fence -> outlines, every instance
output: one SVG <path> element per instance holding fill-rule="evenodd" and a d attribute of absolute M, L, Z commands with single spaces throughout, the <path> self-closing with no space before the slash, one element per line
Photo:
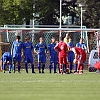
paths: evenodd
<path fill-rule="evenodd" d="M 62 28 L 64 29 L 50 28 L 35 28 L 37 29 L 29 28 L 5 28 L 3 29 L 4 28 L 0 29 L 0 31 L 2 38 L 2 42 L 9 42 L 10 44 L 10 46 L 2 46 L 2 50 L 4 54 L 5 51 L 10 51 L 11 47 L 12 44 L 15 39 L 16 35 L 20 35 L 21 37 L 22 42 L 25 42 L 25 38 L 27 35 L 31 37 L 31 42 L 32 40 L 33 45 L 35 45 L 39 42 L 39 38 L 42 37 L 44 38 L 44 41 L 47 45 L 51 43 L 51 38 L 54 37 L 59 41 L 59 36 L 61 35 L 65 36 L 67 32 L 69 32 L 74 44 L 75 45 L 78 41 L 79 43 L 79 40 L 81 36 L 81 30 L 79 29 L 68 29 Z M 89 48 L 88 41 L 89 43 L 88 39 L 88 35 L 87 31 L 95 31 L 95 29 L 84 29 L 82 30 L 84 35 L 83 34 L 84 41 L 87 45 L 88 49 Z M 50 68 L 49 67 L 49 61 L 50 63 L 49 59 L 50 61 L 48 54 L 47 56 L 46 69 Z M 34 54 L 35 64 L 36 69 L 37 67 L 37 56 L 38 55 Z M 94 44 L 94 49 L 96 49 L 97 41 L 95 36 L 94 40 L 96 41 L 92 44 Z M 96 29 L 97 32 L 100 29 Z M 61 34 L 58 33 L 60 33 L 59 30 L 61 31 Z M 88 56 L 87 58 L 87 63 L 88 61 Z M 87 64 L 86 67 L 87 69 Z"/>

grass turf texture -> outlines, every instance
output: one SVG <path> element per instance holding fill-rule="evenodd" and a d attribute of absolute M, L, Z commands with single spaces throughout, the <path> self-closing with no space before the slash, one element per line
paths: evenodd
<path fill-rule="evenodd" d="M 52 74 L 49 74 L 48 72 L 44 74 L 31 74 L 31 72 L 28 74 L 24 73 L 26 72 L 24 71 L 23 70 L 21 74 L 16 73 L 14 74 L 9 74 L 6 72 L 5 74 L 1 72 L 0 73 L 0 100 L 99 100 L 100 98 L 100 74 L 86 72 L 82 75 L 76 75 L 72 74 L 68 75 Z"/>

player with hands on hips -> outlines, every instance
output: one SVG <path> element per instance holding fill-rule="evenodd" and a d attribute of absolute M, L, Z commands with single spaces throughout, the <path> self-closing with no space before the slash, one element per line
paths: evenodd
<path fill-rule="evenodd" d="M 21 60 L 22 62 L 23 50 L 23 44 L 20 40 L 20 36 L 16 36 L 16 40 L 13 42 L 11 50 L 11 53 L 13 57 L 13 61 L 14 73 L 15 73 L 16 68 L 15 68 L 17 61 L 18 63 L 18 73 L 20 73 L 21 65 L 20 67 Z"/>
<path fill-rule="evenodd" d="M 31 65 L 32 73 L 36 73 L 34 71 L 34 63 L 33 54 L 34 48 L 32 44 L 32 42 L 30 42 L 30 37 L 28 35 L 25 39 L 26 41 L 23 45 L 24 55 L 25 59 L 24 57 L 25 65 L 26 73 L 28 73 L 28 63 L 32 64 Z"/>
<path fill-rule="evenodd" d="M 72 72 L 73 66 L 74 54 L 74 53 L 70 48 L 73 48 L 74 46 L 73 42 L 72 44 L 72 40 L 73 39 L 69 38 L 69 42 L 66 44 L 70 47 L 68 51 L 68 60 L 70 67 L 70 73 L 74 73 Z"/>
<path fill-rule="evenodd" d="M 50 72 L 50 74 L 53 67 L 54 69 L 54 74 L 57 73 L 56 70 L 57 65 L 58 61 L 58 54 L 55 50 L 54 47 L 56 46 L 55 39 L 54 37 L 51 39 L 52 43 L 48 45 L 48 49 L 50 56 L 50 67 L 49 65 Z"/>
<path fill-rule="evenodd" d="M 35 53 L 37 53 L 38 57 L 38 69 L 40 74 L 41 72 L 41 66 L 42 68 L 42 73 L 44 73 L 44 71 L 46 60 L 46 53 L 47 47 L 45 43 L 44 42 L 43 38 L 41 36 L 39 39 L 40 42 L 36 45 L 34 49 Z"/>

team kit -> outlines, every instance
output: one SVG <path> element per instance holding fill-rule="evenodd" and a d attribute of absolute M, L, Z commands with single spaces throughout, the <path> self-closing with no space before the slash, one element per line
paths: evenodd
<path fill-rule="evenodd" d="M 77 45 L 75 47 L 74 45 L 71 38 L 70 38 L 69 34 L 66 34 L 66 37 L 62 37 L 61 35 L 59 42 L 53 37 L 51 38 L 51 42 L 47 47 L 46 43 L 44 43 L 43 37 L 40 37 L 39 39 L 39 43 L 34 46 L 33 45 L 31 41 L 29 36 L 26 36 L 24 44 L 21 40 L 20 42 L 20 36 L 16 36 L 16 40 L 13 43 L 11 49 L 11 53 L 9 52 L 5 52 L 2 56 L 1 61 L 2 59 L 2 69 L 4 74 L 6 71 L 6 67 L 8 64 L 8 72 L 11 73 L 13 72 L 14 74 L 16 71 L 16 65 L 17 63 L 18 73 L 21 73 L 21 62 L 23 58 L 24 60 L 24 64 L 26 73 L 29 73 L 28 68 L 28 64 L 30 63 L 31 65 L 32 73 L 34 73 L 35 75 L 34 64 L 33 52 L 37 54 L 37 58 L 38 62 L 37 67 L 38 65 L 38 73 L 44 73 L 46 60 L 46 54 L 48 54 L 50 58 L 50 62 L 48 68 L 49 66 L 49 72 L 52 73 L 52 68 L 55 75 L 56 74 L 58 73 L 61 74 L 68 74 L 72 73 L 77 74 L 83 74 L 84 62 L 85 64 L 86 58 L 86 44 L 84 43 L 82 38 L 81 38 L 79 43 L 75 44 Z M 59 69 L 57 72 L 57 68 Z M 73 70 L 75 71 L 72 71 Z"/>

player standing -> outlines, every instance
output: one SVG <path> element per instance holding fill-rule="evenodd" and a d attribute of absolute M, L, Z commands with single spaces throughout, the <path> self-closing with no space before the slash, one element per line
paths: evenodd
<path fill-rule="evenodd" d="M 20 36 L 16 36 L 16 40 L 13 42 L 11 51 L 13 58 L 13 62 L 14 72 L 15 74 L 15 68 L 16 70 L 15 66 L 18 61 L 18 73 L 20 73 L 20 68 L 21 68 L 20 64 L 22 59 L 23 53 L 23 44 L 20 40 Z"/>
<path fill-rule="evenodd" d="M 44 73 L 45 64 L 46 62 L 46 53 L 45 52 L 47 48 L 46 44 L 42 41 L 44 41 L 42 37 L 40 37 L 39 40 L 40 41 L 35 47 L 34 51 L 37 53 L 38 57 L 38 69 L 40 74 L 41 72 L 41 66 L 42 68 L 42 73 Z"/>
<path fill-rule="evenodd" d="M 67 33 L 65 39 L 64 37 L 64 42 L 67 44 L 69 40 L 70 36 L 69 33 Z"/>
<path fill-rule="evenodd" d="M 58 54 L 55 50 L 54 47 L 56 46 L 55 39 L 54 37 L 51 39 L 52 43 L 48 45 L 48 49 L 50 54 L 50 67 L 49 65 L 50 72 L 50 74 L 53 67 L 54 69 L 54 74 L 58 72 L 56 72 L 56 68 L 58 61 Z"/>
<path fill-rule="evenodd" d="M 85 40 L 82 38 L 80 38 L 80 42 L 76 44 L 76 47 L 82 48 L 83 50 L 87 52 L 87 48 L 85 43 L 83 41 Z"/>
<path fill-rule="evenodd" d="M 69 42 L 67 43 L 69 47 L 70 47 L 68 53 L 68 60 L 70 67 L 70 73 L 74 73 L 72 71 L 73 66 L 74 54 L 74 53 L 70 48 L 73 48 L 74 46 L 73 42 L 72 44 L 72 40 L 73 39 L 69 38 Z"/>
<path fill-rule="evenodd" d="M 85 62 L 86 58 L 86 52 L 81 48 L 75 47 L 73 48 L 72 49 L 73 53 L 74 51 L 75 56 L 74 63 L 75 63 L 79 64 L 77 66 L 77 72 L 76 70 L 75 74 L 79 74 L 77 73 L 82 74 L 83 72 L 83 63 Z"/>
<path fill-rule="evenodd" d="M 9 52 L 5 52 L 2 56 L 2 58 L 1 58 L 3 63 L 1 64 L 3 64 L 2 67 L 3 73 L 5 73 L 5 69 L 7 68 L 5 68 L 8 63 L 9 67 L 9 73 L 11 73 L 12 63 L 12 56 Z"/>
<path fill-rule="evenodd" d="M 27 41 L 23 44 L 24 54 L 24 58 L 25 56 L 24 62 L 25 60 L 25 65 L 26 73 L 28 73 L 28 63 L 32 64 L 31 65 L 32 71 L 32 73 L 36 73 L 34 71 L 34 65 L 33 56 L 33 52 L 32 52 L 34 48 L 32 44 L 32 42 L 30 42 L 30 37 L 28 36 L 24 39 Z"/>
<path fill-rule="evenodd" d="M 67 57 L 68 49 L 67 45 L 64 41 L 64 37 L 61 36 L 60 38 L 60 42 L 55 46 L 55 50 L 58 50 L 59 52 L 59 59 L 60 69 L 60 73 L 63 74 L 63 64 L 65 64 L 66 68 L 66 72 L 69 73 L 69 68 L 66 57 Z"/>

